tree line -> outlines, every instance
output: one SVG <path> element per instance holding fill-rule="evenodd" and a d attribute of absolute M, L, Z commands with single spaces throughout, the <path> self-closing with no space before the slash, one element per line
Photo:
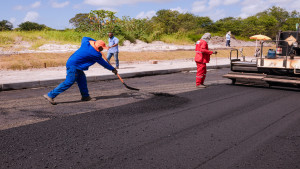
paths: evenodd
<path fill-rule="evenodd" d="M 47 30 L 55 30 L 43 24 L 39 24 L 34 22 L 27 21 L 25 22 L 24 22 L 18 25 L 19 27 L 13 30 L 20 31 L 31 31 L 38 30 L 36 31 Z M 13 24 L 10 22 L 6 20 L 2 20 L 1 22 L 0 20 L 0 31 L 12 31 L 13 29 Z"/>
<path fill-rule="evenodd" d="M 71 18 L 69 22 L 74 25 L 76 31 L 96 31 L 104 34 L 110 31 L 122 36 L 129 40 L 134 39 L 140 39 L 146 41 L 158 39 L 160 36 L 165 35 L 186 36 L 194 41 L 198 40 L 204 32 L 210 32 L 216 35 L 223 36 L 229 31 L 235 36 L 247 38 L 255 34 L 263 34 L 275 38 L 276 34 L 279 30 L 285 31 L 290 30 L 295 30 L 296 23 L 300 23 L 300 13 L 295 10 L 290 12 L 280 7 L 273 6 L 273 7 L 243 19 L 239 17 L 227 17 L 214 22 L 208 17 L 199 16 L 189 13 L 181 13 L 177 11 L 164 9 L 157 11 L 155 17 L 144 19 L 138 19 L 127 17 L 117 18 L 114 12 L 103 10 L 94 10 L 89 13 L 77 14 L 75 17 Z"/>
<path fill-rule="evenodd" d="M 204 32 L 209 32 L 215 35 L 224 36 L 226 32 L 230 31 L 235 37 L 246 38 L 255 34 L 263 34 L 275 38 L 276 34 L 279 30 L 285 31 L 290 30 L 295 30 L 296 23 L 300 23 L 300 13 L 296 10 L 289 12 L 283 8 L 274 6 L 273 7 L 243 19 L 239 17 L 228 17 L 215 21 L 205 16 L 199 16 L 189 13 L 181 13 L 177 11 L 166 9 L 159 10 L 154 17 L 145 19 L 138 19 L 125 16 L 121 18 L 116 17 L 116 12 L 105 10 L 93 10 L 88 13 L 81 13 L 77 14 L 68 21 L 74 26 L 74 30 L 80 32 L 99 32 L 101 37 L 105 37 L 108 32 L 114 32 L 117 36 L 122 36 L 126 39 L 132 41 L 139 39 L 147 42 L 155 40 L 159 40 L 161 36 L 166 35 L 181 36 L 185 36 L 194 41 L 198 40 Z M 47 26 L 32 22 L 25 22 L 20 24 L 18 30 L 24 31 L 33 30 L 39 30 L 52 29 Z M 13 30 L 13 26 L 9 21 L 5 20 L 0 21 L 0 31 Z"/>

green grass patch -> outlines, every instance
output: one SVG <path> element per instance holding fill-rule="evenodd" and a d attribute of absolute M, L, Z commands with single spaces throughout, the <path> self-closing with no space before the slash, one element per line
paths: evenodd
<path fill-rule="evenodd" d="M 180 45 L 190 45 L 195 43 L 187 36 L 185 35 L 179 35 L 173 34 L 171 35 L 162 35 L 160 38 L 160 40 L 166 43 L 168 43 Z"/>
<path fill-rule="evenodd" d="M 55 31 L 47 30 L 43 30 L 45 31 L 6 31 L 0 32 L 0 45 L 3 45 L 12 44 L 19 41 L 24 41 L 28 42 L 32 44 L 32 49 L 35 49 L 44 44 L 50 43 L 63 44 L 74 44 L 79 45 L 81 41 L 82 37 L 90 37 L 97 40 L 98 39 L 102 39 L 107 42 L 108 37 L 100 37 L 100 34 L 95 32 L 77 32 L 73 30 Z"/>
<path fill-rule="evenodd" d="M 5 46 L 11 44 L 15 43 L 14 42 L 14 39 L 12 37 L 3 35 L 0 34 L 0 46 Z"/>
<path fill-rule="evenodd" d="M 254 40 L 249 38 L 249 37 L 236 36 L 234 37 L 238 40 L 249 41 L 256 41 Z"/>
<path fill-rule="evenodd" d="M 80 32 L 70 29 L 65 30 L 54 30 L 32 31 L 4 31 L 0 32 L 0 46 L 8 46 L 18 42 L 23 41 L 29 42 L 32 46 L 31 49 L 35 50 L 42 45 L 51 43 L 58 44 L 68 44 L 79 45 L 83 37 L 90 37 L 97 40 L 101 39 L 108 43 L 108 36 L 102 37 L 101 33 L 93 32 Z M 194 32 L 179 32 L 174 34 L 168 35 L 161 35 L 160 32 L 153 32 L 152 34 L 148 35 L 145 34 L 140 37 L 140 40 L 150 43 L 155 40 L 159 40 L 168 43 L 180 45 L 191 45 L 201 38 L 203 34 L 198 34 Z M 125 40 L 129 40 L 131 42 L 135 42 L 137 36 L 131 32 L 127 32 L 123 35 L 115 35 L 120 41 L 121 46 Z M 246 37 L 235 36 L 236 39 L 241 40 L 249 41 L 250 39 Z M 212 36 L 220 36 L 224 38 L 225 34 L 219 33 L 212 33 Z"/>
<path fill-rule="evenodd" d="M 4 56 L 0 57 L 0 70 L 5 70 L 9 69 L 16 70 L 21 70 L 35 68 L 44 68 L 44 63 L 49 67 L 65 66 L 67 60 L 71 56 L 72 52 L 68 53 L 33 53 L 17 54 L 8 56 Z M 148 61 L 153 60 L 164 60 L 187 59 L 193 59 L 195 56 L 195 51 L 164 51 L 160 52 L 120 52 L 119 56 L 119 60 L 122 62 Z M 211 59 L 215 59 L 216 57 L 220 58 L 221 57 L 228 58 L 230 55 L 230 48 L 226 49 L 222 49 L 218 50 L 218 55 L 213 55 L 211 55 Z M 243 55 L 248 56 L 254 56 L 255 47 L 243 47 Z M 266 55 L 269 49 L 275 47 L 266 47 L 263 52 L 264 56 Z M 104 51 L 104 56 L 108 55 Z M 112 62 L 114 65 L 114 58 Z"/>

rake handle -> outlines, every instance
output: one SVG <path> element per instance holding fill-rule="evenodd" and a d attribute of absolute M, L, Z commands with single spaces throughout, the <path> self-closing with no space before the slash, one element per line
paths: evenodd
<path fill-rule="evenodd" d="M 116 74 L 120 80 L 127 89 L 139 91 L 141 89 L 134 88 L 127 85 L 125 83 L 118 73 L 116 73 Z M 108 60 L 104 57 L 104 59 L 108 64 L 112 66 Z"/>
<path fill-rule="evenodd" d="M 124 81 L 123 80 L 118 73 L 116 74 L 122 83 L 124 84 Z"/>
<path fill-rule="evenodd" d="M 122 83 L 124 84 L 124 82 L 120 75 L 118 73 L 116 74 Z M 108 64 L 112 66 L 108 60 L 106 59 L 108 58 L 103 57 L 103 58 Z"/>

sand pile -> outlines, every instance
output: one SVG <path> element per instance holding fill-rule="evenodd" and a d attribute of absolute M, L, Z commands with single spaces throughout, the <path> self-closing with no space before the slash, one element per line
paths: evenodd
<path fill-rule="evenodd" d="M 67 44 L 63 45 L 55 44 L 45 44 L 41 46 L 36 50 L 30 50 L 31 45 L 28 42 L 22 41 L 15 44 L 10 48 L 6 49 L 0 48 L 0 55 L 18 54 L 23 53 L 57 53 L 74 52 L 81 46 L 77 45 L 73 45 Z M 194 50 L 196 45 L 181 45 L 171 44 L 165 43 L 161 41 L 154 41 L 151 43 L 146 43 L 137 39 L 136 42 L 132 43 L 129 41 L 124 41 L 123 46 L 119 46 L 119 50 L 121 51 L 139 52 L 144 51 L 159 51 L 190 50 Z M 210 49 L 215 49 L 226 48 L 226 41 L 225 37 L 214 36 L 208 43 Z M 238 47 L 255 46 L 256 42 L 236 40 L 233 36 L 231 39 L 231 47 Z M 270 46 L 271 44 L 264 43 L 264 46 Z"/>
<path fill-rule="evenodd" d="M 123 46 L 119 46 L 119 50 L 122 51 L 140 52 L 143 51 L 161 51 L 180 50 L 192 50 L 196 47 L 193 45 L 182 45 L 168 44 L 161 41 L 154 41 L 151 43 L 146 43 L 137 39 L 135 43 L 131 43 L 131 42 L 126 40 L 123 44 Z"/>

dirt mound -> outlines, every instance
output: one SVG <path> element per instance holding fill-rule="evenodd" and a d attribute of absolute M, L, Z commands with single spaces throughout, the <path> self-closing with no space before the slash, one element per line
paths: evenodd
<path fill-rule="evenodd" d="M 66 45 L 50 44 L 46 44 L 41 46 L 38 48 L 40 50 L 49 53 L 47 52 L 51 53 L 50 52 L 56 53 L 54 52 L 69 52 L 77 50 L 80 46 L 76 45 L 64 44 Z"/>
<path fill-rule="evenodd" d="M 257 44 L 254 42 L 248 41 L 236 40 L 233 36 L 230 41 L 230 43 L 231 47 L 235 47 L 248 46 L 254 46 Z M 218 45 L 224 47 L 225 47 L 226 43 L 226 39 L 225 37 L 215 36 L 214 37 L 213 36 L 209 42 L 212 46 Z"/>
<path fill-rule="evenodd" d="M 222 48 L 226 47 L 226 37 L 215 36 L 211 38 L 211 39 L 208 43 L 210 48 Z M 235 39 L 235 37 L 231 37 L 230 44 L 231 47 L 238 47 L 255 46 L 260 46 L 259 42 L 253 41 L 244 41 Z M 271 46 L 274 44 L 270 43 L 264 43 L 264 46 Z"/>
<path fill-rule="evenodd" d="M 146 43 L 137 39 L 135 43 L 131 43 L 131 42 L 126 40 L 123 44 L 123 46 L 119 46 L 119 50 L 122 51 L 140 52 L 143 51 L 160 51 L 179 50 L 192 50 L 195 48 L 194 45 L 182 45 L 168 44 L 161 41 L 154 41 L 151 43 Z"/>
<path fill-rule="evenodd" d="M 40 47 L 36 50 L 30 50 L 31 44 L 25 41 L 19 39 L 11 48 L 7 49 L 0 48 L 0 55 L 14 54 L 23 53 L 63 53 L 76 51 L 80 46 L 67 44 L 63 45 L 55 44 L 45 44 Z M 171 44 L 165 43 L 161 41 L 154 41 L 151 43 L 146 43 L 137 39 L 135 43 L 131 43 L 130 41 L 126 40 L 123 44 L 123 46 L 119 46 L 119 50 L 121 51 L 139 52 L 144 51 L 163 51 L 186 50 L 195 50 L 195 45 L 181 45 Z M 215 36 L 208 42 L 210 49 L 215 49 L 226 48 L 226 41 L 225 37 Z M 231 47 L 256 46 L 256 43 L 257 42 L 249 41 L 236 40 L 233 36 L 231 39 Z M 264 46 L 271 46 L 272 44 L 265 43 Z M 257 43 L 257 46 L 259 46 L 259 43 Z"/>

